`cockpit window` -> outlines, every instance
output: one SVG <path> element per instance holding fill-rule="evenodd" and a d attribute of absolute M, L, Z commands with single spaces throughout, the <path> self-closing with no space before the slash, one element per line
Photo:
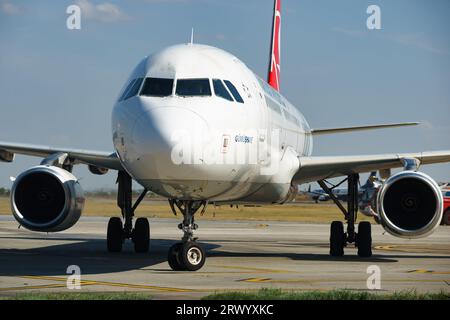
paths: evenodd
<path fill-rule="evenodd" d="M 230 81 L 226 80 L 224 81 L 228 88 L 232 94 L 235 100 L 240 103 L 244 103 L 244 102 L 242 98 L 236 88 Z"/>
<path fill-rule="evenodd" d="M 131 80 L 129 84 L 127 86 L 118 100 L 119 101 L 120 101 L 124 100 L 127 95 L 127 94 L 133 85 L 135 83 L 136 79 L 132 79 L 134 80 Z"/>
<path fill-rule="evenodd" d="M 234 101 L 227 89 L 225 87 L 221 80 L 217 79 L 213 79 L 213 84 L 215 95 L 222 98 L 232 102 Z"/>
<path fill-rule="evenodd" d="M 211 96 L 211 90 L 210 86 L 209 79 L 178 79 L 176 89 L 176 94 L 180 96 Z"/>
<path fill-rule="evenodd" d="M 143 82 L 143 78 L 140 78 L 136 79 L 131 87 L 126 94 L 123 100 L 126 100 L 132 97 L 137 95 L 141 86 L 142 82 Z"/>
<path fill-rule="evenodd" d="M 174 80 L 173 79 L 155 78 L 146 78 L 142 89 L 140 95 L 144 96 L 163 97 L 169 96 L 172 95 L 173 84 Z"/>

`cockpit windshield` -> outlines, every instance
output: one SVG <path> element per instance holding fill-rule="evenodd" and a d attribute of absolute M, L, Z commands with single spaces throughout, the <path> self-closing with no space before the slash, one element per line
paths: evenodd
<path fill-rule="evenodd" d="M 164 97 L 172 95 L 173 85 L 174 80 L 172 79 L 156 78 L 146 78 L 140 94 L 141 96 Z"/>
<path fill-rule="evenodd" d="M 178 79 L 177 82 L 176 91 L 176 95 L 185 97 L 192 96 L 211 96 L 211 91 L 209 79 Z"/>
<path fill-rule="evenodd" d="M 119 99 L 119 102 L 122 101 L 126 100 L 132 97 L 136 96 L 139 90 L 143 80 L 143 78 L 136 78 L 138 79 L 134 79 L 129 83 Z"/>
<path fill-rule="evenodd" d="M 224 81 L 226 85 L 230 91 L 234 98 L 238 103 L 244 103 L 244 102 L 241 96 L 236 88 L 229 80 L 226 80 Z"/>
<path fill-rule="evenodd" d="M 234 101 L 230 94 L 227 90 L 224 85 L 220 79 L 213 79 L 213 85 L 216 96 L 220 97 L 224 99 L 232 102 Z"/>

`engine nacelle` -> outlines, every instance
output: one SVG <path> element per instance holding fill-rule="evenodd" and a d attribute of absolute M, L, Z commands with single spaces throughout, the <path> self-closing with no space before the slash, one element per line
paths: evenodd
<path fill-rule="evenodd" d="M 11 190 L 11 205 L 13 214 L 16 220 L 24 227 L 32 231 L 51 232 L 63 231 L 73 226 L 80 218 L 84 205 L 85 200 L 83 191 L 77 179 L 69 172 L 61 168 L 53 166 L 37 166 L 27 170 L 19 175 L 16 179 Z"/>
<path fill-rule="evenodd" d="M 433 179 L 424 173 L 411 171 L 403 171 L 387 179 L 378 193 L 377 205 L 380 221 L 386 231 L 397 237 L 410 238 L 418 238 L 427 236 L 439 225 L 442 218 L 443 210 L 443 198 L 439 187 Z"/>

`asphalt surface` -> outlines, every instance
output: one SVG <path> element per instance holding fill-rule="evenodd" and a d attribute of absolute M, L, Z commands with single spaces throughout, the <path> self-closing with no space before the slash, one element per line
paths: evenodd
<path fill-rule="evenodd" d="M 205 266 L 197 272 L 175 272 L 170 270 L 167 261 L 168 248 L 182 237 L 177 227 L 179 220 L 151 219 L 151 246 L 149 254 L 135 254 L 131 242 L 127 242 L 122 253 L 113 254 L 106 252 L 106 234 L 107 218 L 82 218 L 75 227 L 62 233 L 50 234 L 36 233 L 18 228 L 18 224 L 10 217 L 0 217 L 0 295 L 13 295 L 20 292 L 31 292 L 74 291 L 67 288 L 67 268 L 73 264 L 81 269 L 81 291 L 149 291 L 156 299 L 195 299 L 211 293 L 232 290 L 255 290 L 268 287 L 299 290 L 320 290 L 343 289 L 367 290 L 368 268 L 375 265 L 380 271 L 380 293 L 404 290 L 416 290 L 420 292 L 450 291 L 450 227 L 441 227 L 429 238 L 414 240 L 397 239 L 385 233 L 380 226 L 373 226 L 373 256 L 369 258 L 359 258 L 354 247 L 347 247 L 343 258 L 330 257 L 328 251 L 329 225 L 286 222 L 198 221 L 200 227 L 195 234 L 208 253 Z M 376 281 L 369 281 L 369 284 L 376 285 Z"/>

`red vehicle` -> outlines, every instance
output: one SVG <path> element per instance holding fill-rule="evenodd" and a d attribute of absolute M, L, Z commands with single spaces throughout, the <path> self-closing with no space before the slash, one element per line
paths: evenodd
<path fill-rule="evenodd" d="M 447 189 L 442 191 L 443 192 L 444 200 L 444 211 L 442 220 L 441 224 L 444 225 L 450 225 L 450 189 Z"/>

